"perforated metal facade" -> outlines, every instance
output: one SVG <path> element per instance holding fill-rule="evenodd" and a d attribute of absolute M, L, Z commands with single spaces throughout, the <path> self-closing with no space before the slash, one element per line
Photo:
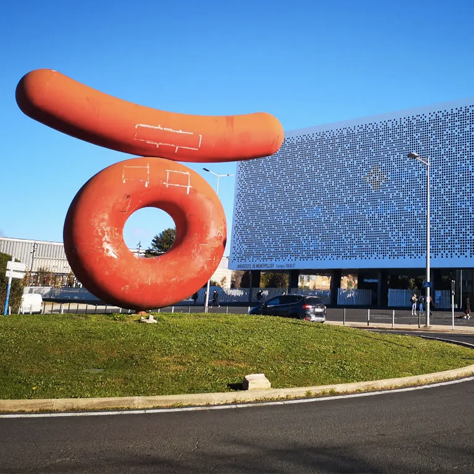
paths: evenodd
<path fill-rule="evenodd" d="M 415 160 L 407 159 L 407 153 L 414 151 L 431 161 L 431 263 L 433 268 L 474 268 L 474 98 L 445 104 L 311 128 L 287 133 L 280 151 L 271 157 L 238 163 L 230 260 L 230 269 L 317 269 L 424 268 L 426 257 L 426 166 Z"/>

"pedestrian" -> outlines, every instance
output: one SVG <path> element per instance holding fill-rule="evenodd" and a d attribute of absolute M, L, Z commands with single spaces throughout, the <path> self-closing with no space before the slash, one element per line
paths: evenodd
<path fill-rule="evenodd" d="M 257 302 L 261 302 L 263 298 L 263 293 L 261 289 L 259 289 L 256 296 L 257 298 Z"/>
<path fill-rule="evenodd" d="M 418 299 L 416 293 L 413 293 L 413 294 L 410 300 L 412 304 L 412 316 L 416 316 L 417 307 L 417 303 Z"/>
<path fill-rule="evenodd" d="M 220 307 L 219 302 L 219 295 L 217 291 L 218 290 L 214 290 L 213 292 L 212 301 L 212 306 L 215 306 Z"/>
<path fill-rule="evenodd" d="M 464 319 L 470 319 L 470 299 L 468 298 L 466 298 L 465 309 Z"/>
<path fill-rule="evenodd" d="M 418 299 L 418 304 L 419 314 L 422 315 L 424 314 L 424 306 L 425 300 L 423 296 L 421 294 Z"/>
<path fill-rule="evenodd" d="M 430 318 L 432 315 L 432 310 L 436 309 L 435 308 L 435 304 L 433 299 L 431 295 L 429 300 L 430 302 Z"/>
<path fill-rule="evenodd" d="M 198 292 L 194 293 L 192 297 L 194 304 L 195 305 L 196 305 L 198 297 L 198 293 L 196 293 Z"/>

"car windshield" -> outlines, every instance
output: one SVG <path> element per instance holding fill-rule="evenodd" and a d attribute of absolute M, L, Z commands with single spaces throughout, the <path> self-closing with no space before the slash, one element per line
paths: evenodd
<path fill-rule="evenodd" d="M 321 299 L 316 297 L 311 297 L 313 298 L 308 298 L 306 299 L 306 303 L 310 305 L 322 305 L 323 303 Z"/>

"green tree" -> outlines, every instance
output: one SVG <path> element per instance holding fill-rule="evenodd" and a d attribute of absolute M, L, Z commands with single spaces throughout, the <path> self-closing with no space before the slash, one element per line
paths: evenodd
<path fill-rule="evenodd" d="M 261 287 L 266 288 L 284 288 L 288 287 L 289 283 L 289 275 L 285 273 L 264 272 L 261 276 Z"/>
<path fill-rule="evenodd" d="M 173 228 L 168 228 L 163 231 L 159 234 L 155 236 L 152 240 L 150 247 L 146 250 L 145 255 L 147 257 L 153 257 L 161 255 L 169 251 L 174 243 L 176 236 L 176 230 Z"/>
<path fill-rule="evenodd" d="M 250 272 L 248 271 L 233 271 L 231 277 L 231 288 L 249 288 L 250 280 Z"/>

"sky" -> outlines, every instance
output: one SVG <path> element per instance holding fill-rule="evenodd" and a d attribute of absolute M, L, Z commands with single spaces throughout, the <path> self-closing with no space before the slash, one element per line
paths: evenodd
<path fill-rule="evenodd" d="M 0 205 L 0 236 L 16 238 L 61 242 L 64 220 L 72 199 L 86 181 L 107 166 L 132 156 L 80 141 L 49 128 L 23 115 L 15 101 L 15 87 L 23 75 L 37 68 L 51 68 L 101 91 L 138 104 L 173 112 L 208 115 L 228 115 L 262 112 L 274 114 L 287 131 L 455 100 L 474 96 L 474 36 L 472 32 L 473 0 L 398 0 L 394 3 L 375 0 L 241 0 L 237 2 L 183 0 L 179 2 L 144 0 L 19 0 L 0 3 L 0 163 L 2 190 Z M 174 223 L 164 211 L 144 208 L 132 215 L 124 228 L 124 240 L 130 248 L 148 248 L 153 237 Z M 220 178 L 219 195 L 227 217 L 228 243 L 225 255 L 229 255 L 235 185 L 235 176 Z M 215 188 L 217 178 L 204 170 L 204 166 L 218 174 L 236 174 L 236 162 L 228 163 L 184 163 L 200 174 Z"/>

